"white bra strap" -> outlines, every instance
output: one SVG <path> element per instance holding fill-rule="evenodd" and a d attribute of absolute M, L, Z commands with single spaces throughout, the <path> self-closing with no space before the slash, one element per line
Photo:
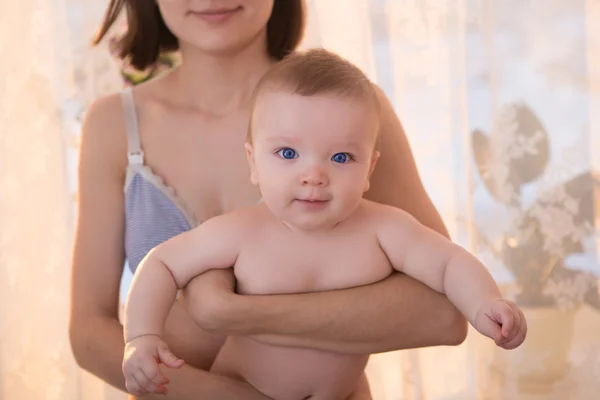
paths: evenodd
<path fill-rule="evenodd" d="M 128 151 L 128 161 L 130 165 L 135 164 L 144 164 L 144 154 L 141 148 L 137 116 L 134 99 L 131 87 L 129 87 L 120 92 L 123 106 L 126 128 Z"/>

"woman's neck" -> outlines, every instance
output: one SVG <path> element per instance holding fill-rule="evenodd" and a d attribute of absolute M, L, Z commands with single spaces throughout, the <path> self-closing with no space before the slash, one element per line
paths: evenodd
<path fill-rule="evenodd" d="M 252 92 L 260 79 L 273 63 L 266 49 L 266 38 L 262 35 L 236 54 L 228 55 L 216 55 L 198 51 L 190 46 L 182 45 L 182 63 L 172 74 L 174 94 L 178 100 L 190 108 L 217 115 L 224 115 L 236 110 L 248 107 Z"/>

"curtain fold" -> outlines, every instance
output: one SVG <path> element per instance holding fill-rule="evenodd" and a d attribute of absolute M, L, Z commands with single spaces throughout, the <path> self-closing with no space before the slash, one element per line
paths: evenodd
<path fill-rule="evenodd" d="M 68 33 L 64 27 L 66 10 L 64 1 L 44 1 L 29 0 L 18 2 L 1 2 L 0 45 L 2 60 L 0 67 L 0 212 L 0 290 L 1 302 L 0 325 L 0 399 L 57 399 L 76 398 L 77 386 L 73 384 L 78 371 L 72 358 L 67 334 L 69 278 L 69 249 L 71 241 L 72 209 L 68 191 L 64 127 L 61 120 L 62 107 L 71 90 Z"/>

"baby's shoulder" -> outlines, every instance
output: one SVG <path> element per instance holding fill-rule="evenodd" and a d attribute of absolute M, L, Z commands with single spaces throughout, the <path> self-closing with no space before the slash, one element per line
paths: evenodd
<path fill-rule="evenodd" d="M 413 216 L 405 211 L 396 207 L 379 203 L 364 199 L 360 206 L 360 225 L 364 227 L 372 227 L 374 231 L 378 236 L 384 232 L 397 232 L 398 229 L 403 230 L 408 227 L 413 227 L 415 224 L 415 220 Z"/>
<path fill-rule="evenodd" d="M 396 207 L 371 201 L 364 198 L 359 206 L 359 213 L 360 217 L 377 222 L 381 221 L 383 219 L 391 219 L 402 218 L 402 216 L 407 215 L 406 212 Z"/>
<path fill-rule="evenodd" d="M 267 221 L 268 217 L 264 210 L 264 206 L 260 204 L 222 214 L 211 219 L 210 222 L 221 227 L 224 227 L 233 231 L 247 234 L 257 230 Z"/>

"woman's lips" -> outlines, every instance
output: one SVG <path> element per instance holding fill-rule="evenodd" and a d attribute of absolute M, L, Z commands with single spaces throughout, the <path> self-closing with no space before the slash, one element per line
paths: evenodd
<path fill-rule="evenodd" d="M 213 9 L 201 11 L 192 11 L 191 14 L 207 22 L 212 23 L 218 23 L 225 22 L 242 9 L 240 6 L 235 8 L 223 9 Z"/>

